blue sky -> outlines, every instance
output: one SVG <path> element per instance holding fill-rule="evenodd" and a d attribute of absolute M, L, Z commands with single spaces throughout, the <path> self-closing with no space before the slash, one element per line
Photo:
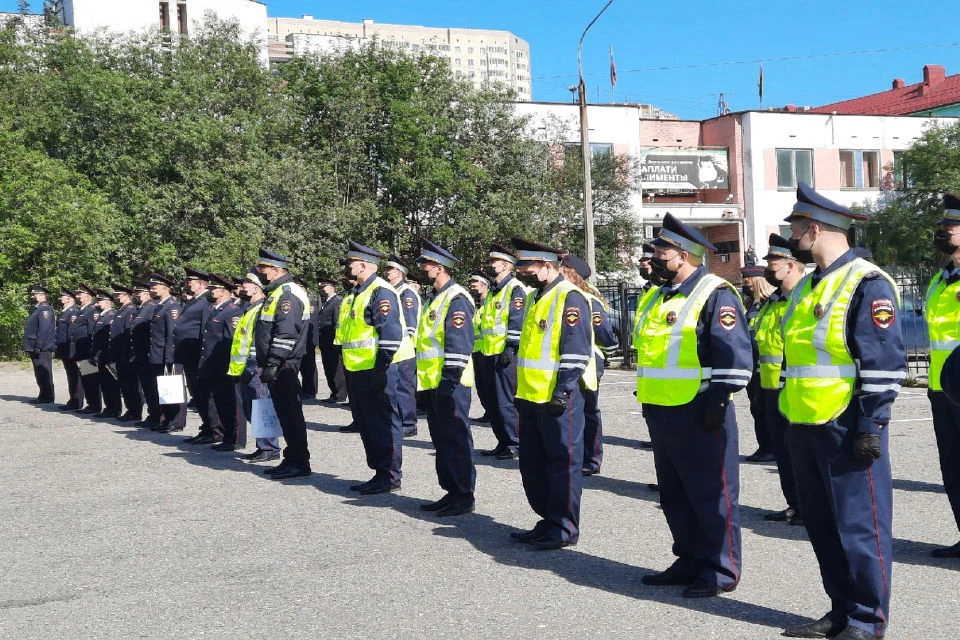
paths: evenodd
<path fill-rule="evenodd" d="M 923 64 L 944 64 L 948 74 L 960 73 L 960 32 L 955 28 L 960 11 L 952 2 L 861 0 L 784 3 L 754 0 L 663 2 L 616 0 L 589 32 L 584 45 L 584 71 L 591 101 L 611 102 L 609 75 L 609 47 L 613 45 L 618 73 L 615 100 L 651 103 L 688 120 L 715 116 L 721 91 L 732 111 L 758 108 L 758 60 L 764 59 L 764 106 L 819 105 L 889 89 L 893 78 L 904 78 L 909 85 L 921 81 Z M 270 17 L 298 17 L 306 12 L 320 18 L 357 22 L 367 17 L 380 22 L 509 30 L 530 43 L 534 100 L 570 101 L 569 85 L 576 84 L 576 44 L 583 29 L 606 0 L 477 0 L 469 1 L 409 0 L 350 0 L 336 3 L 311 0 L 274 0 L 267 3 Z M 0 10 L 12 10 L 16 0 L 0 0 Z M 849 53 L 886 50 L 867 54 Z"/>

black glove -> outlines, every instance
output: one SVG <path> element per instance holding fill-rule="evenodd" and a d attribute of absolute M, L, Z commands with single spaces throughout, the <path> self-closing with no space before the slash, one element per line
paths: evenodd
<path fill-rule="evenodd" d="M 250 370 L 245 368 L 240 374 L 238 379 L 241 384 L 249 384 L 253 379 L 255 375 L 255 371 Z"/>
<path fill-rule="evenodd" d="M 554 395 L 547 405 L 547 413 L 554 417 L 558 417 L 566 413 L 568 405 L 568 399 L 564 396 L 558 396 Z"/>
<path fill-rule="evenodd" d="M 504 369 L 517 362 L 516 353 L 510 349 L 506 349 L 498 355 L 497 365 L 499 369 Z"/>
<path fill-rule="evenodd" d="M 704 426 L 707 431 L 718 431 L 722 429 L 725 423 L 726 412 L 729 401 L 729 393 L 708 393 L 704 410 Z"/>
<path fill-rule="evenodd" d="M 279 366 L 275 365 L 269 365 L 264 367 L 261 374 L 261 381 L 266 384 L 271 384 L 276 380 L 279 368 Z"/>
<path fill-rule="evenodd" d="M 852 446 L 852 453 L 854 458 L 860 462 L 871 463 L 882 456 L 881 443 L 881 438 L 879 434 L 865 433 L 858 433 L 854 438 Z"/>
<path fill-rule="evenodd" d="M 646 404 L 641 403 L 641 415 L 645 420 L 647 417 L 647 409 Z M 634 392 L 634 395 L 636 395 L 636 392 Z"/>
<path fill-rule="evenodd" d="M 99 366 L 99 363 L 97 359 L 95 358 L 91 358 L 88 361 L 91 365 L 95 366 Z"/>
<path fill-rule="evenodd" d="M 447 398 L 452 397 L 456 386 L 456 382 L 449 380 L 444 379 L 440 381 L 436 391 L 439 396 Z"/>
<path fill-rule="evenodd" d="M 374 393 L 381 393 L 385 391 L 387 384 L 387 369 L 374 369 L 372 373 L 371 382 L 371 388 Z"/>

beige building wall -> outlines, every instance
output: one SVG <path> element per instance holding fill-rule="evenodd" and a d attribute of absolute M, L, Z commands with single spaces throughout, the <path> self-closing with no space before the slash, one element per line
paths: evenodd
<path fill-rule="evenodd" d="M 333 51 L 349 48 L 376 37 L 383 46 L 415 54 L 420 53 L 447 58 L 454 73 L 469 80 L 478 88 L 498 84 L 506 85 L 516 89 L 518 100 L 531 101 L 531 65 L 529 44 L 508 31 L 427 27 L 407 25 L 380 24 L 368 19 L 358 23 L 314 19 L 311 15 L 300 18 L 269 18 L 266 22 L 270 44 L 271 61 L 281 61 L 293 55 Z"/>

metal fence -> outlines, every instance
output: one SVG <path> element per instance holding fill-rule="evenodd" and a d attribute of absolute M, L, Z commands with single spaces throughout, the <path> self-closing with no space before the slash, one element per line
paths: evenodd
<path fill-rule="evenodd" d="M 927 286 L 937 270 L 929 267 L 917 268 L 888 267 L 884 269 L 893 278 L 901 293 L 901 323 L 911 376 L 924 375 L 928 372 L 930 347 L 926 321 L 924 317 L 924 306 Z M 637 301 L 643 290 L 638 287 L 624 283 L 604 282 L 596 287 L 608 302 L 610 318 L 619 339 L 620 348 L 612 357 L 621 359 L 621 367 L 628 368 L 635 365 L 636 353 L 631 342 L 631 334 L 636 311 Z"/>

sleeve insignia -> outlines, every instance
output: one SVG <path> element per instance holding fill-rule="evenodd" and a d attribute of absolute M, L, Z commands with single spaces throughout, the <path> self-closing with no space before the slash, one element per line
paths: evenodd
<path fill-rule="evenodd" d="M 290 300 L 284 300 L 280 305 L 280 309 L 282 313 L 287 314 L 292 310 L 292 304 Z"/>
<path fill-rule="evenodd" d="M 239 316 L 234 316 L 231 320 L 231 324 L 234 331 L 237 327 L 239 322 Z"/>
<path fill-rule="evenodd" d="M 51 314 L 49 310 L 43 310 L 42 313 L 43 318 L 50 318 L 51 316 Z"/>
<path fill-rule="evenodd" d="M 314 314 L 316 311 L 316 306 L 311 304 L 311 314 Z"/>
<path fill-rule="evenodd" d="M 70 321 L 71 323 L 75 323 L 76 321 L 77 315 L 76 317 L 75 315 L 70 317 Z"/>
<path fill-rule="evenodd" d="M 170 313 L 171 318 L 175 320 L 180 316 L 180 311 L 176 309 L 172 309 Z"/>
<path fill-rule="evenodd" d="M 578 325 L 580 321 L 580 309 L 576 307 L 568 307 L 564 312 L 564 320 L 567 325 L 572 327 Z"/>
<path fill-rule="evenodd" d="M 414 298 L 410 297 L 407 297 L 403 299 L 403 301 L 404 307 L 409 309 L 414 307 Z"/>
<path fill-rule="evenodd" d="M 436 320 L 437 314 L 436 310 L 431 310 L 429 313 L 429 319 L 432 323 Z"/>
<path fill-rule="evenodd" d="M 888 329 L 892 324 L 895 318 L 895 306 L 891 299 L 875 299 L 871 304 L 871 312 L 874 324 L 881 329 Z"/>
<path fill-rule="evenodd" d="M 389 300 L 383 299 L 378 304 L 378 309 L 381 314 L 385 316 L 389 314 L 392 308 L 392 306 Z"/>
<path fill-rule="evenodd" d="M 98 321 L 100 317 L 100 314 L 98 313 L 94 313 L 96 314 L 93 314 L 92 318 L 94 322 Z"/>
<path fill-rule="evenodd" d="M 514 297 L 512 303 L 513 307 L 516 309 L 523 309 L 525 301 L 524 297 Z"/>
<path fill-rule="evenodd" d="M 735 307 L 728 305 L 722 305 L 718 311 L 718 319 L 720 326 L 727 330 L 732 330 L 737 324 L 737 315 Z"/>
<path fill-rule="evenodd" d="M 452 323 L 455 328 L 459 329 L 464 326 L 466 318 L 466 314 L 461 311 L 455 311 L 452 315 Z"/>
<path fill-rule="evenodd" d="M 601 314 L 599 313 L 593 313 L 592 316 L 592 322 L 594 326 L 600 326 L 602 323 L 603 319 Z"/>

